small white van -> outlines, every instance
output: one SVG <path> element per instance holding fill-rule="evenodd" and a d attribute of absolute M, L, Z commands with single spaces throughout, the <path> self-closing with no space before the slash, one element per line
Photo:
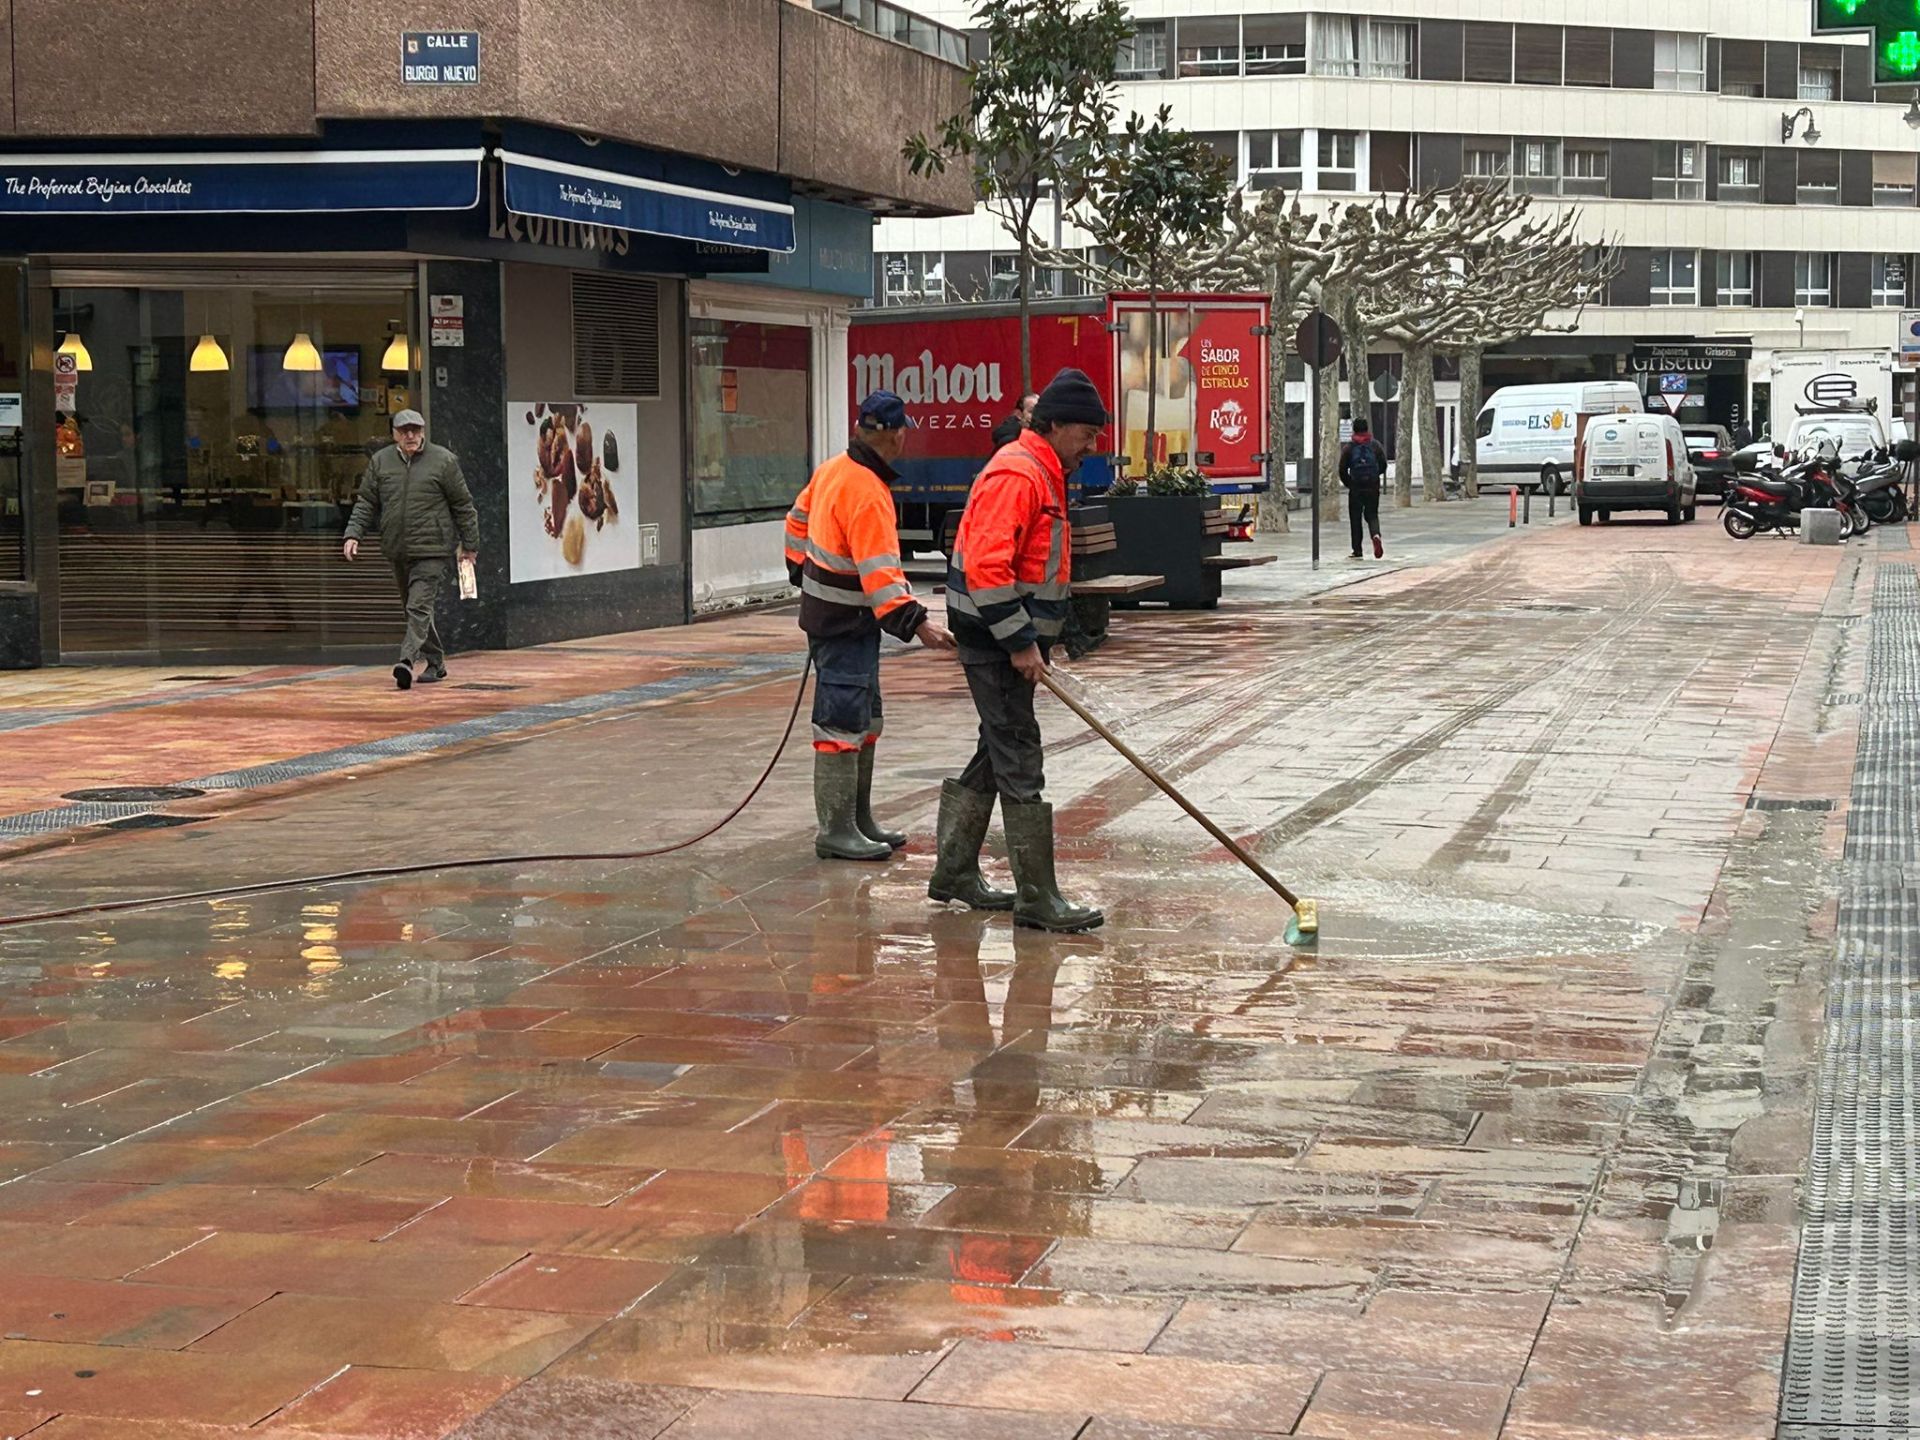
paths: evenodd
<path fill-rule="evenodd" d="M 1697 518 L 1697 483 L 1682 429 L 1673 415 L 1642 414 L 1600 417 L 1588 422 L 1575 489 L 1575 500 L 1581 525 L 1610 520 L 1616 510 L 1654 510 L 1664 512 L 1670 524 Z"/>
<path fill-rule="evenodd" d="M 1495 391 L 1478 415 L 1475 441 L 1482 482 L 1539 478 L 1546 487 L 1562 493 L 1574 473 L 1576 444 L 1581 416 L 1645 413 L 1644 402 L 1637 385 L 1623 380 L 1563 384 L 1511 386 Z"/>

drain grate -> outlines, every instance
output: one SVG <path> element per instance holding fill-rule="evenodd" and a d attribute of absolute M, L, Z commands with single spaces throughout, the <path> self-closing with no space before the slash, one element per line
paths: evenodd
<path fill-rule="evenodd" d="M 1765 797 L 1754 795 L 1749 797 L 1747 804 L 1749 810 L 1768 812 L 1789 812 L 1796 811 L 1829 812 L 1835 808 L 1835 801 L 1829 798 L 1813 799 L 1792 799 Z"/>
<path fill-rule="evenodd" d="M 203 789 L 185 786 L 156 786 L 128 786 L 91 788 L 65 793 L 62 798 L 72 801 L 106 803 L 155 803 L 199 797 L 206 793 Z"/>
<path fill-rule="evenodd" d="M 521 690 L 526 687 L 515 684 L 484 682 L 464 682 L 449 687 L 456 690 L 471 691 L 500 692 Z"/>
<path fill-rule="evenodd" d="M 203 817 L 184 816 L 153 812 L 148 812 L 102 822 L 97 828 L 121 831 L 139 831 L 175 828 L 199 823 Z"/>
<path fill-rule="evenodd" d="M 1911 565 L 1888 565 L 1876 581 L 1868 664 L 1838 908 L 1836 965 L 1828 991 L 1813 1142 L 1805 1191 L 1805 1215 L 1785 1359 L 1778 1440 L 1911 1440 L 1920 1435 L 1920 1104 L 1916 1100 L 1914 1031 L 1920 1019 L 1920 896 L 1907 882 L 1920 831 L 1920 726 L 1911 698 L 1920 688 L 1920 579 Z"/>

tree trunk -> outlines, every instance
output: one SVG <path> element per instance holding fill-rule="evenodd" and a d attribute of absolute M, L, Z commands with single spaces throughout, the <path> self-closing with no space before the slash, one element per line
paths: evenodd
<path fill-rule="evenodd" d="M 1361 316 L 1358 292 L 1356 288 L 1343 295 L 1339 317 L 1344 334 L 1344 351 L 1348 377 L 1350 414 L 1355 418 L 1366 416 L 1371 427 L 1373 417 L 1370 366 L 1370 339 Z"/>
<path fill-rule="evenodd" d="M 1341 488 L 1338 475 L 1340 451 L 1339 426 L 1340 369 L 1337 363 L 1322 367 L 1315 373 L 1320 395 L 1320 425 L 1315 439 L 1316 479 L 1321 497 L 1321 514 L 1323 523 L 1340 519 Z"/>
<path fill-rule="evenodd" d="M 1464 493 L 1469 499 L 1478 497 L 1477 418 L 1481 403 L 1482 367 L 1483 354 L 1478 346 L 1466 348 L 1460 358 L 1460 388 L 1459 419 L 1460 447 Z"/>
<path fill-rule="evenodd" d="M 1444 500 L 1444 486 L 1439 465 L 1436 460 L 1435 409 L 1432 346 L 1426 342 L 1410 345 L 1407 352 L 1405 392 L 1412 402 L 1414 430 L 1407 447 L 1417 458 L 1417 471 L 1422 483 L 1423 500 L 1429 503 Z"/>
<path fill-rule="evenodd" d="M 1291 307 L 1290 264 L 1275 265 L 1270 274 L 1270 334 L 1267 338 L 1268 354 L 1267 436 L 1269 491 L 1259 509 L 1258 528 L 1261 533 L 1289 533 L 1287 466 L 1301 455 L 1300 438 L 1287 403 L 1288 335 Z"/>
<path fill-rule="evenodd" d="M 1030 297 L 1033 268 L 1030 244 L 1024 228 L 1019 243 L 1019 273 L 1017 278 L 1019 309 L 1021 395 L 1033 392 Z"/>

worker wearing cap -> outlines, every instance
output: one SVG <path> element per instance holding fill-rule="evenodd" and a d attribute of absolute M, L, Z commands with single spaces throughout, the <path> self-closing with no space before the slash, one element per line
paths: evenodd
<path fill-rule="evenodd" d="M 478 514 L 456 456 L 448 449 L 425 441 L 425 418 L 415 409 L 403 409 L 392 418 L 393 444 L 374 454 L 364 474 L 345 533 L 343 553 L 348 562 L 356 559 L 360 541 L 377 525 L 383 554 L 391 563 L 406 614 L 406 631 L 399 659 L 392 671 L 397 688 L 408 691 L 414 683 L 416 663 L 425 661 L 422 684 L 446 679 L 445 655 L 433 616 L 437 596 L 445 583 L 456 538 L 463 557 L 476 558 L 479 545 Z"/>
<path fill-rule="evenodd" d="M 1071 590 L 1067 479 L 1111 420 L 1092 381 L 1080 370 L 1065 369 L 1040 393 L 1027 429 L 998 451 L 971 486 L 948 570 L 948 613 L 981 726 L 977 754 L 957 778 L 946 782 L 941 800 L 937 860 L 929 895 L 981 909 L 1012 909 L 1018 924 L 1053 931 L 1086 931 L 1104 922 L 1099 910 L 1073 904 L 1060 894 L 1055 874 L 1052 810 L 1043 800 L 1043 746 L 1034 706 L 1036 688 L 1065 626 Z M 987 887 L 978 861 L 997 792 L 1018 894 L 1010 896 Z"/>
<path fill-rule="evenodd" d="M 786 525 L 786 558 L 790 580 L 801 589 L 800 626 L 808 635 L 816 676 L 813 716 L 817 820 L 816 854 L 823 858 L 863 861 L 887 860 L 907 837 L 881 828 L 872 817 L 871 803 L 876 747 L 882 728 L 879 658 L 882 631 L 905 643 L 917 639 L 928 648 L 953 649 L 953 638 L 912 594 L 902 566 L 891 485 L 910 430 L 916 428 L 900 397 L 889 391 L 876 391 L 861 402 L 854 434 L 845 452 L 819 467 L 797 499 Z"/>

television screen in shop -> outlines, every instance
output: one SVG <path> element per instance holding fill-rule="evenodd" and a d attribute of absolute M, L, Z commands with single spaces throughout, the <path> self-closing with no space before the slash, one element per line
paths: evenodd
<path fill-rule="evenodd" d="M 284 369 L 285 346 L 252 346 L 250 353 L 249 380 L 249 409 L 264 414 L 322 410 L 357 412 L 361 404 L 360 380 L 361 352 L 358 347 L 329 347 L 321 351 L 322 368 L 317 372 Z"/>

